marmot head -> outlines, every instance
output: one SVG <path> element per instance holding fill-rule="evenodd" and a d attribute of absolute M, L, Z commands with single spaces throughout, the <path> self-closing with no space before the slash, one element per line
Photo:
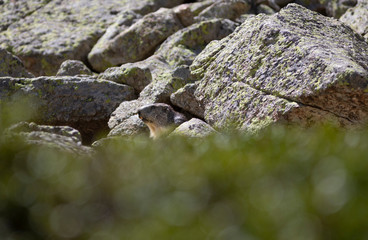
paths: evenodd
<path fill-rule="evenodd" d="M 184 115 L 175 111 L 170 105 L 162 103 L 156 103 L 154 104 L 147 105 L 138 109 L 138 115 L 141 120 L 149 127 L 151 137 L 156 138 L 162 135 L 171 131 L 175 127 L 188 120 Z"/>

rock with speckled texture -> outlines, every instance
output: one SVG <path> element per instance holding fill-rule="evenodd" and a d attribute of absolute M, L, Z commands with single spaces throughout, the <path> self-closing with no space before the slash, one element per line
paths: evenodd
<path fill-rule="evenodd" d="M 183 123 L 172 132 L 169 136 L 173 136 L 176 135 L 189 137 L 200 138 L 207 137 L 213 134 L 217 133 L 217 131 L 210 126 L 210 125 L 205 122 L 201 120 L 196 118 L 192 118 L 192 119 Z"/>
<path fill-rule="evenodd" d="M 8 26 L 7 30 L 0 33 L 0 46 L 8 50 L 16 55 L 23 61 L 26 68 L 36 76 L 45 75 L 55 75 L 61 63 L 68 59 L 73 59 L 87 62 L 87 56 L 93 47 L 109 26 L 115 22 L 119 14 L 129 11 L 133 11 L 140 15 L 144 15 L 157 10 L 161 7 L 180 3 L 180 0 L 141 0 L 137 1 L 119 0 L 52 0 L 47 4 L 21 19 Z"/>
<path fill-rule="evenodd" d="M 121 123 L 111 130 L 108 135 L 109 137 L 116 136 L 123 136 L 127 137 L 139 135 L 144 135 L 148 136 L 149 134 L 149 130 L 148 128 L 141 119 L 139 119 L 138 115 L 132 115 L 132 116 L 126 119 Z"/>
<path fill-rule="evenodd" d="M 182 88 L 177 91 L 170 96 L 170 100 L 172 104 L 192 114 L 201 118 L 204 118 L 204 108 L 200 102 L 198 102 L 194 95 L 197 86 L 195 83 L 191 83 L 186 85 Z"/>
<path fill-rule="evenodd" d="M 51 148 L 59 151 L 70 152 L 70 153 L 83 155 L 91 153 L 91 148 L 82 145 L 82 138 L 80 133 L 76 129 L 66 126 L 61 126 L 39 125 L 32 123 L 24 122 L 20 122 L 9 127 L 5 132 L 5 136 L 8 142 L 17 139 L 16 141 L 22 141 L 29 145 L 36 146 L 34 145 L 41 146 Z"/>
<path fill-rule="evenodd" d="M 354 8 L 350 8 L 345 14 L 341 16 L 340 21 L 348 25 L 358 33 L 361 34 L 368 42 L 368 2 L 363 0 L 361 0 Z"/>
<path fill-rule="evenodd" d="M 366 122 L 368 115 L 368 97 L 366 93 L 368 88 L 368 44 L 362 38 L 348 27 L 337 20 L 325 17 L 296 4 L 290 4 L 278 13 L 272 16 L 258 15 L 245 21 L 234 33 L 219 41 L 211 42 L 202 53 L 198 55 L 191 67 L 192 72 L 199 80 L 194 94 L 196 98 L 204 107 L 204 117 L 207 122 L 218 129 L 236 128 L 251 131 L 256 130 L 275 122 L 296 123 L 303 126 L 325 121 L 334 121 L 344 126 Z"/>
<path fill-rule="evenodd" d="M 7 29 L 12 23 L 16 22 L 25 17 L 31 14 L 37 10 L 41 8 L 49 2 L 52 0 L 15 0 L 17 1 L 11 0 L 3 0 L 5 1 L 0 1 L 0 31 L 3 31 Z"/>
<path fill-rule="evenodd" d="M 49 77 L 27 78 L 0 78 L 0 100 L 4 102 L 7 101 L 18 101 L 23 98 L 29 99 L 27 108 L 33 109 L 34 115 L 34 121 L 38 123 L 54 125 L 66 125 L 71 126 L 77 129 L 85 136 L 93 135 L 96 131 L 107 128 L 107 122 L 111 114 L 121 102 L 131 100 L 137 97 L 133 88 L 125 85 L 119 84 L 109 81 L 98 80 L 92 77 L 82 76 L 84 77 Z"/>
<path fill-rule="evenodd" d="M 88 59 L 94 70 L 101 72 L 110 67 L 117 66 L 126 63 L 140 61 L 150 56 L 157 46 L 161 43 L 168 37 L 183 27 L 183 26 L 172 9 L 165 9 L 163 8 L 155 12 L 147 15 L 123 31 L 115 35 L 113 38 L 106 42 L 104 38 L 96 45 L 88 55 Z"/>
<path fill-rule="evenodd" d="M 195 24 L 179 31 L 167 39 L 155 53 L 153 56 L 143 61 L 131 64 L 125 64 L 120 67 L 115 68 L 111 68 L 100 74 L 98 78 L 116 81 L 121 81 L 131 86 L 140 91 L 139 98 L 136 100 L 121 103 L 119 107 L 113 112 L 109 121 L 109 127 L 112 129 L 121 124 L 126 125 L 125 121 L 133 115 L 137 113 L 138 108 L 149 104 L 162 102 L 163 103 L 170 103 L 170 95 L 183 87 L 188 83 L 195 81 L 195 79 L 190 73 L 188 65 L 192 63 L 194 59 L 211 40 L 220 39 L 231 33 L 237 25 L 233 22 L 229 20 L 214 19 Z M 139 75 L 143 77 L 132 77 Z M 151 74 L 147 72 L 149 70 Z"/>
<path fill-rule="evenodd" d="M 87 75 L 93 75 L 93 74 L 89 68 L 82 62 L 77 60 L 65 60 L 61 65 L 56 75 L 57 76 L 68 76 Z"/>
<path fill-rule="evenodd" d="M 13 77 L 34 77 L 33 75 L 26 70 L 21 60 L 17 57 L 13 55 L 9 52 L 4 49 L 0 49 L 0 77 L 8 76 Z"/>

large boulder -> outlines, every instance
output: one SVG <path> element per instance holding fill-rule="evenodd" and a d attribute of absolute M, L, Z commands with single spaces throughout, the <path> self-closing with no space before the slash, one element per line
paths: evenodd
<path fill-rule="evenodd" d="M 126 63 L 140 61 L 150 56 L 157 46 L 161 43 L 168 37 L 183 27 L 183 26 L 172 9 L 166 9 L 162 8 L 156 12 L 147 15 L 123 31 L 114 35 L 114 37 L 110 39 L 102 38 L 89 54 L 88 57 L 89 62 L 96 71 L 101 72 L 110 67 L 117 66 Z"/>
<path fill-rule="evenodd" d="M 0 45 L 13 53 L 22 59 L 27 69 L 36 75 L 54 75 L 63 61 L 70 59 L 81 60 L 87 63 L 87 55 L 98 40 L 103 34 L 108 26 L 114 22 L 120 12 L 133 11 L 138 12 L 143 15 L 156 10 L 160 7 L 182 2 L 181 1 L 163 0 L 142 0 L 138 1 L 114 0 L 81 0 L 77 1 L 71 0 L 53 0 L 31 14 L 10 25 L 5 32 L 0 33 Z"/>
<path fill-rule="evenodd" d="M 221 39 L 233 32 L 238 25 L 232 21 L 225 19 L 211 19 L 194 24 L 177 32 L 168 38 L 160 47 L 155 53 L 155 54 L 163 57 L 169 65 L 174 67 L 182 65 L 190 65 L 193 61 L 196 56 L 202 51 L 207 44 L 214 40 Z"/>
<path fill-rule="evenodd" d="M 38 9 L 41 8 L 49 2 L 51 0 L 15 0 L 17 1 L 11 0 L 7 0 L 3 1 L 0 1 L 0 32 L 7 29 L 12 23 L 16 22 L 25 17 L 32 14 L 34 12 Z"/>
<path fill-rule="evenodd" d="M 81 135 L 76 129 L 66 126 L 58 126 L 38 125 L 34 123 L 22 122 L 12 126 L 6 130 L 6 137 L 7 141 L 21 141 L 26 144 L 34 146 L 34 145 L 46 147 L 75 154 L 80 154 L 82 155 L 92 153 L 91 148 L 82 145 L 82 140 Z"/>
<path fill-rule="evenodd" d="M 275 122 L 296 123 L 303 126 L 325 121 L 333 121 L 345 126 L 366 122 L 368 115 L 368 97 L 366 93 L 368 85 L 368 44 L 348 27 L 337 20 L 325 17 L 296 4 L 290 4 L 278 13 L 272 16 L 258 15 L 245 21 L 234 33 L 219 41 L 211 43 L 195 60 L 191 67 L 192 73 L 197 76 L 200 80 L 194 94 L 197 101 L 203 105 L 205 110 L 204 115 L 205 120 L 217 129 L 225 129 L 232 127 L 250 131 L 261 128 Z"/>
<path fill-rule="evenodd" d="M 20 59 L 4 49 L 0 49 L 0 77 L 8 76 L 15 77 L 34 77 L 33 75 L 26 70 L 23 64 Z"/>
<path fill-rule="evenodd" d="M 365 37 L 365 38 L 368 42 L 368 2 L 363 0 L 361 0 L 354 8 L 350 8 L 345 14 L 341 16 L 340 21 L 341 21 L 348 25 L 358 33 Z"/>
<path fill-rule="evenodd" d="M 120 67 L 110 68 L 98 76 L 101 78 L 128 84 L 140 92 L 138 100 L 121 103 L 119 107 L 112 113 L 109 123 L 110 128 L 126 129 L 128 118 L 130 123 L 132 122 L 130 118 L 135 114 L 139 108 L 145 105 L 156 103 L 170 103 L 170 95 L 183 87 L 188 83 L 194 82 L 195 78 L 191 75 L 188 67 L 207 44 L 213 40 L 220 39 L 228 35 L 233 32 L 237 25 L 232 21 L 224 19 L 213 19 L 194 24 L 177 32 L 168 38 L 155 53 L 154 55 L 145 60 L 134 63 L 125 64 Z M 136 119 L 135 125 L 138 126 L 142 121 Z M 114 134 L 123 131 L 112 130 Z M 124 125 L 119 127 L 120 124 Z"/>
<path fill-rule="evenodd" d="M 90 138 L 99 130 L 106 128 L 110 115 L 121 102 L 131 100 L 137 97 L 133 88 L 125 85 L 117 84 L 113 82 L 96 79 L 92 77 L 84 76 L 82 77 L 43 77 L 27 79 L 23 78 L 0 78 L 0 100 L 3 102 L 14 102 L 26 98 L 28 103 L 27 108 L 31 108 L 35 114 L 33 120 L 38 123 L 53 125 L 66 125 L 71 126 L 79 130 L 87 141 Z"/>

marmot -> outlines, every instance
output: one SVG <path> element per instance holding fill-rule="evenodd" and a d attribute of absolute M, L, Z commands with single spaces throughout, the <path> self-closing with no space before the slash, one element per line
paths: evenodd
<path fill-rule="evenodd" d="M 150 137 L 155 139 L 163 135 L 170 133 L 176 127 L 188 120 L 184 115 L 180 113 L 175 111 L 170 105 L 162 103 L 156 103 L 144 106 L 138 109 L 138 115 L 141 120 L 149 127 L 150 131 Z"/>

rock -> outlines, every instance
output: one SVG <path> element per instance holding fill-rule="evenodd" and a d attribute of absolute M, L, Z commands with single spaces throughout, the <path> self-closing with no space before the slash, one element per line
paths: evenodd
<path fill-rule="evenodd" d="M 108 68 L 130 62 L 136 62 L 144 59 L 150 56 L 156 47 L 168 37 L 183 27 L 179 20 L 172 9 L 165 9 L 163 8 L 155 12 L 147 15 L 135 23 L 125 30 L 121 32 L 108 42 L 99 42 L 96 48 L 92 49 L 88 56 L 89 62 L 96 71 L 101 72 Z"/>
<path fill-rule="evenodd" d="M 126 119 L 121 123 L 111 130 L 109 134 L 108 133 L 108 137 L 117 136 L 122 136 L 126 137 L 129 136 L 144 135 L 148 135 L 149 130 L 148 128 L 141 119 L 139 119 L 138 115 L 132 115 L 132 116 Z"/>
<path fill-rule="evenodd" d="M 14 1 L 8 0 L 0 4 L 0 32 L 6 30 L 12 23 L 16 22 L 25 17 L 32 14 L 34 12 L 48 3 L 51 0 L 18 0 Z"/>
<path fill-rule="evenodd" d="M 368 2 L 366 1 L 361 0 L 354 8 L 350 8 L 345 14 L 341 16 L 340 21 L 348 25 L 358 33 L 362 35 L 368 42 Z"/>
<path fill-rule="evenodd" d="M 109 68 L 104 72 L 99 75 L 99 79 L 105 79 L 119 83 L 126 84 L 132 87 L 139 92 L 143 90 L 152 80 L 151 70 L 143 64 L 128 63 L 119 67 L 115 67 Z"/>
<path fill-rule="evenodd" d="M 208 19 L 220 18 L 234 20 L 239 17 L 243 14 L 248 12 L 251 8 L 251 1 L 249 0 L 219 0 L 221 1 L 216 1 L 212 4 L 199 13 L 198 16 L 195 17 L 196 21 L 202 21 Z"/>
<path fill-rule="evenodd" d="M 256 10 L 257 13 L 260 14 L 258 13 L 263 13 L 269 15 L 271 15 L 275 13 L 275 10 L 269 6 L 265 4 L 259 4 L 261 5 L 257 5 Z"/>
<path fill-rule="evenodd" d="M 113 113 L 109 121 L 109 127 L 112 129 L 125 122 L 126 119 L 137 113 L 138 108 L 148 104 L 159 103 L 170 103 L 170 95 L 186 85 L 188 83 L 195 81 L 195 79 L 190 73 L 188 66 L 206 45 L 212 40 L 223 38 L 232 32 L 235 28 L 236 24 L 228 20 L 224 20 L 214 19 L 195 24 L 176 33 L 165 41 L 152 57 L 142 61 L 130 64 L 125 64 L 118 68 L 109 69 L 99 75 L 99 78 L 116 81 L 121 81 L 135 87 L 138 91 L 144 86 L 139 95 L 139 99 L 128 102 L 123 102 Z M 126 73 L 135 70 L 133 69 L 138 68 L 137 72 L 143 73 L 144 69 L 151 71 L 151 77 L 135 78 L 133 73 L 131 77 Z M 143 75 L 149 76 L 147 72 Z"/>
<path fill-rule="evenodd" d="M 127 1 L 115 0 L 106 0 L 102 2 L 99 0 L 53 0 L 38 10 L 9 26 L 6 31 L 0 33 L 0 46 L 10 51 L 22 59 L 27 69 L 37 76 L 42 75 L 55 75 L 61 63 L 68 59 L 73 59 L 87 62 L 87 55 L 98 40 L 103 34 L 108 26 L 115 22 L 119 13 L 132 10 L 141 14 L 145 14 L 160 7 L 177 3 L 182 1 L 154 0 Z"/>
<path fill-rule="evenodd" d="M 313 11 L 315 11 L 337 19 L 343 14 L 350 8 L 355 6 L 357 2 L 357 0 L 298 0 L 294 1 L 294 2 L 303 6 L 304 6 Z"/>
<path fill-rule="evenodd" d="M 123 123 L 128 119 L 135 115 L 137 115 L 137 112 L 139 108 L 149 104 L 152 104 L 152 102 L 148 100 L 138 99 L 137 100 L 127 101 L 122 102 L 115 110 L 111 115 L 110 120 L 109 118 L 108 125 L 110 129 L 112 129 Z M 119 130 L 113 130 L 116 132 Z"/>
<path fill-rule="evenodd" d="M 91 148 L 82 145 L 81 135 L 76 129 L 66 126 L 56 126 L 38 125 L 34 123 L 21 122 L 12 126 L 6 130 L 6 135 L 9 141 L 13 141 L 15 137 L 31 145 L 38 145 L 72 153 L 81 154 L 86 154 L 91 153 Z"/>
<path fill-rule="evenodd" d="M 197 101 L 202 103 L 205 109 L 204 118 L 208 123 L 218 129 L 226 129 L 232 127 L 249 131 L 261 128 L 275 122 L 296 123 L 303 126 L 325 121 L 334 121 L 344 126 L 363 123 L 367 120 L 368 112 L 368 97 L 366 93 L 368 85 L 368 44 L 357 34 L 340 22 L 334 19 L 325 17 L 296 4 L 290 4 L 278 13 L 270 16 L 258 15 L 245 21 L 234 33 L 219 41 L 210 43 L 195 60 L 191 67 L 192 72 L 199 79 L 197 88 L 194 94 Z"/>
<path fill-rule="evenodd" d="M 87 66 L 85 66 L 83 62 L 76 60 L 66 60 L 61 64 L 60 68 L 57 73 L 56 76 L 68 76 L 87 75 L 93 75 L 93 74 L 90 69 L 89 70 Z"/>
<path fill-rule="evenodd" d="M 102 129 L 107 128 L 106 124 L 111 114 L 121 102 L 131 100 L 136 98 L 133 88 L 108 81 L 98 80 L 92 77 L 82 76 L 84 77 L 43 77 L 28 79 L 21 78 L 17 79 L 13 78 L 0 78 L 0 101 L 18 101 L 22 98 L 27 98 L 29 103 L 28 108 L 33 109 L 36 115 L 33 120 L 38 123 L 54 125 L 66 125 L 71 126 L 79 130 L 86 141 L 90 140 L 96 132 Z"/>
<path fill-rule="evenodd" d="M 233 32 L 237 26 L 237 24 L 229 20 L 223 19 L 213 19 L 194 24 L 177 32 L 171 36 L 165 41 L 155 53 L 157 55 L 163 56 L 166 61 L 170 65 L 175 67 L 181 65 L 190 65 L 193 61 L 195 57 L 199 54 L 208 43 L 214 40 L 221 39 L 226 36 Z"/>
<path fill-rule="evenodd" d="M 183 123 L 173 131 L 170 135 L 170 136 L 174 136 L 174 135 L 190 137 L 200 138 L 207 137 L 213 134 L 217 133 L 218 132 L 205 122 L 201 120 L 196 118 L 192 118 L 192 119 Z"/>
<path fill-rule="evenodd" d="M 204 118 L 204 106 L 199 102 L 197 100 L 194 95 L 197 85 L 193 83 L 186 85 L 182 88 L 177 91 L 170 96 L 170 100 L 172 104 L 198 117 L 203 118 Z"/>
<path fill-rule="evenodd" d="M 326 11 L 327 15 L 338 19 L 349 9 L 352 8 L 357 5 L 358 0 L 328 0 L 326 6 Z M 360 1 L 363 2 L 365 1 Z"/>
<path fill-rule="evenodd" d="M 0 77 L 8 76 L 13 77 L 35 77 L 25 69 L 23 64 L 19 58 L 13 55 L 4 49 L 0 49 Z"/>

